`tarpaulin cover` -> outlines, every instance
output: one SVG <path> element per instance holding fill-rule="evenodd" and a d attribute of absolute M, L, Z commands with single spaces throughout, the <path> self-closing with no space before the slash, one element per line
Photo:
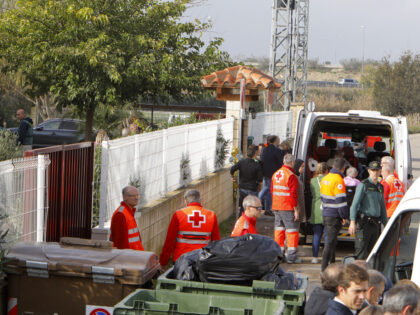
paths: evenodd
<path fill-rule="evenodd" d="M 198 273 L 196 269 L 196 265 L 201 248 L 193 251 L 184 254 L 177 259 L 174 265 L 172 276 L 174 279 L 192 281 L 199 281 Z"/>
<path fill-rule="evenodd" d="M 200 250 L 197 264 L 197 268 L 200 280 L 204 282 L 226 283 L 244 285 L 252 285 L 253 280 L 260 279 L 266 274 L 275 271 L 282 259 L 281 251 L 279 246 L 272 238 L 260 235 L 252 234 L 248 234 L 239 237 L 227 238 L 213 242 Z"/>
<path fill-rule="evenodd" d="M 261 280 L 266 281 L 274 282 L 275 284 L 275 288 L 279 290 L 297 290 L 300 286 L 299 279 L 297 279 L 293 273 L 290 273 L 286 272 L 279 266 L 275 272 L 272 272 L 268 273 L 261 278 Z"/>

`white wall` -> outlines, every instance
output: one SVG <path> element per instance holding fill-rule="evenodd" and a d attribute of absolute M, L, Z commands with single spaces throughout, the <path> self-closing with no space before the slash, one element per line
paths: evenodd
<path fill-rule="evenodd" d="M 293 115 L 291 111 L 284 111 L 280 112 L 265 112 L 257 113 L 255 119 L 252 119 L 251 115 L 249 116 L 248 125 L 248 136 L 253 136 L 254 138 L 253 143 L 257 145 L 260 143 L 263 143 L 263 135 L 275 135 L 279 136 L 281 142 L 282 141 L 292 136 L 292 119 Z"/>
<path fill-rule="evenodd" d="M 218 127 L 222 132 L 224 138 L 233 141 L 233 118 L 174 127 L 163 130 L 118 139 L 102 143 L 101 193 L 100 200 L 100 224 L 110 220 L 113 213 L 121 201 L 121 189 L 129 184 L 136 179 L 140 185 L 140 205 L 155 200 L 193 180 L 201 178 L 215 170 L 216 138 Z M 183 158 L 189 159 L 188 168 L 188 179 L 184 180 L 180 165 Z"/>

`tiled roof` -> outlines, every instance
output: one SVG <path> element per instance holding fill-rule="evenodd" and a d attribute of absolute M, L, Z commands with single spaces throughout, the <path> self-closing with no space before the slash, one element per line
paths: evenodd
<path fill-rule="evenodd" d="M 243 66 L 234 66 L 226 69 L 214 72 L 212 74 L 205 76 L 201 78 L 201 83 L 204 88 L 240 88 L 240 80 L 245 79 L 247 89 L 279 89 L 282 85 L 276 81 L 270 76 L 256 69 Z"/>

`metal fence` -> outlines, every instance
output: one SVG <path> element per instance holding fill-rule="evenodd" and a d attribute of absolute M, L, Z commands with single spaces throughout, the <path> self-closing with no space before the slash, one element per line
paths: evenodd
<path fill-rule="evenodd" d="M 95 165 L 96 172 L 100 172 L 100 176 L 95 176 L 95 197 L 94 204 L 99 205 L 99 224 L 101 228 L 109 219 L 121 200 L 121 190 L 124 186 L 131 185 L 138 187 L 140 192 L 140 206 L 150 201 L 155 200 L 193 180 L 203 177 L 216 169 L 215 164 L 217 158 L 216 153 L 218 135 L 231 142 L 233 138 L 233 132 L 234 118 L 218 120 L 169 128 L 164 130 L 103 142 L 100 151 L 101 159 L 95 159 L 101 166 Z"/>
<path fill-rule="evenodd" d="M 248 136 L 253 137 L 253 143 L 256 144 L 263 143 L 264 135 L 277 135 L 282 140 L 289 139 L 292 135 L 292 128 L 293 112 L 289 111 L 284 111 L 282 112 L 265 112 L 257 113 L 255 119 L 249 117 L 248 130 Z"/>
<path fill-rule="evenodd" d="M 48 202 L 47 194 L 48 190 L 48 166 L 50 163 L 48 156 L 38 155 L 40 156 L 11 160 L 0 162 L 0 229 L 1 233 L 8 231 L 5 240 L 8 247 L 19 241 L 44 241 L 45 237 Z"/>
<path fill-rule="evenodd" d="M 92 190 L 94 158 L 94 143 L 90 142 L 84 142 L 73 144 L 56 146 L 25 151 L 25 156 L 47 154 L 51 162 L 48 175 L 50 185 L 48 193 L 49 209 L 47 227 L 46 241 L 59 241 L 62 236 L 85 238 L 91 238 Z"/>

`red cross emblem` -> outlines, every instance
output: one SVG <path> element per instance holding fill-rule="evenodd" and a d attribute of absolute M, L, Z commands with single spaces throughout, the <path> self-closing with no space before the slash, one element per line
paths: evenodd
<path fill-rule="evenodd" d="M 202 213 L 198 210 L 193 210 L 192 214 L 188 215 L 188 222 L 191 223 L 194 228 L 201 228 L 202 223 L 206 223 L 206 216 L 201 214 Z"/>
<path fill-rule="evenodd" d="M 397 188 L 398 191 L 400 191 L 402 187 L 401 183 L 396 179 L 394 182 L 394 187 Z"/>
<path fill-rule="evenodd" d="M 280 182 L 284 175 L 283 170 L 279 170 L 277 174 L 275 176 L 276 182 Z"/>

